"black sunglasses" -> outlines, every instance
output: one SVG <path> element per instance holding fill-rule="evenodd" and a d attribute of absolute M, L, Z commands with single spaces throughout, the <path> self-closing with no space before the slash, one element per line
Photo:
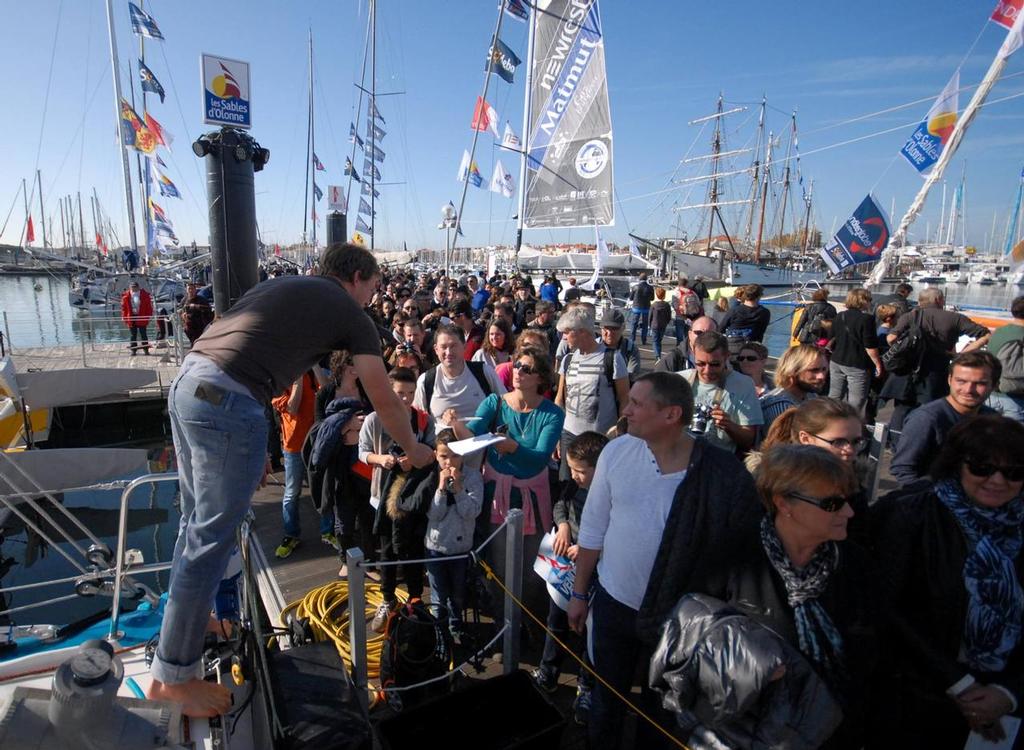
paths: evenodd
<path fill-rule="evenodd" d="M 828 496 L 823 498 L 816 498 L 808 496 L 795 492 L 788 492 L 787 496 L 813 505 L 826 512 L 833 513 L 838 511 L 848 503 L 849 499 L 845 496 L 839 495 Z"/>
<path fill-rule="evenodd" d="M 992 476 L 997 472 L 1001 473 L 1006 480 L 1014 482 L 1024 480 L 1024 465 L 1018 465 L 1002 466 L 974 459 L 966 459 L 965 464 L 969 472 L 974 476 L 986 478 Z"/>
<path fill-rule="evenodd" d="M 753 362 L 760 361 L 761 358 L 755 355 L 741 355 L 736 357 L 736 360 L 740 362 Z"/>
<path fill-rule="evenodd" d="M 536 374 L 537 370 L 533 366 L 529 364 L 517 361 L 513 364 L 514 369 L 520 371 L 521 374 L 529 375 Z"/>

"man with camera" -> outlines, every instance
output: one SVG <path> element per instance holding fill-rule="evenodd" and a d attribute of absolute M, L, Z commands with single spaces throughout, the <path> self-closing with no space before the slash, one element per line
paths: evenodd
<path fill-rule="evenodd" d="M 729 365 L 729 345 L 726 336 L 710 330 L 696 337 L 693 345 L 694 369 L 679 373 L 690 385 L 694 393 L 694 407 L 690 433 L 702 436 L 711 443 L 732 452 L 744 452 L 753 446 L 759 427 L 764 421 L 754 384 L 750 377 L 731 369 Z"/>

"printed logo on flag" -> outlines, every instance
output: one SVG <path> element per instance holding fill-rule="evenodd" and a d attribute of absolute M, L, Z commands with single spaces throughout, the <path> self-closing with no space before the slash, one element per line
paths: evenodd
<path fill-rule="evenodd" d="M 1024 0 L 999 0 L 990 20 L 1004 27 L 1008 30 L 1012 30 L 1015 22 L 1024 7 Z"/>
<path fill-rule="evenodd" d="M 204 53 L 201 58 L 201 71 L 204 94 L 204 123 L 246 128 L 251 128 L 251 109 L 249 63 L 211 55 Z"/>
<path fill-rule="evenodd" d="M 598 138 L 585 143 L 578 151 L 575 160 L 575 166 L 577 174 L 584 179 L 592 179 L 598 177 L 605 169 L 609 161 L 609 150 L 606 144 Z"/>
<path fill-rule="evenodd" d="M 953 76 L 930 109 L 925 118 L 917 127 L 905 144 L 900 152 L 919 173 L 925 173 L 938 161 L 956 125 L 958 106 L 959 72 Z"/>
<path fill-rule="evenodd" d="M 850 266 L 862 263 L 876 262 L 888 243 L 890 234 L 888 216 L 870 193 L 861 203 L 850 218 L 842 225 L 828 244 L 819 251 L 827 265 L 836 273 Z"/>

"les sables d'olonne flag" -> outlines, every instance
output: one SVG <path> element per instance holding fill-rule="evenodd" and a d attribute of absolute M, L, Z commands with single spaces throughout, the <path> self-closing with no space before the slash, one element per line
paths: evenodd
<path fill-rule="evenodd" d="M 471 162 L 468 150 L 464 150 L 464 152 L 457 176 L 457 180 L 461 182 L 466 181 L 467 176 L 471 184 L 477 187 L 482 187 L 483 179 L 475 160 Z"/>
<path fill-rule="evenodd" d="M 152 17 L 143 11 L 133 3 L 128 3 L 132 27 L 134 33 L 149 38 L 163 40 L 164 38 Z"/>
<path fill-rule="evenodd" d="M 156 177 L 156 181 L 161 195 L 165 197 L 173 197 L 181 199 L 181 195 L 172 181 L 158 169 L 154 169 L 154 173 Z"/>
<path fill-rule="evenodd" d="M 471 125 L 472 129 L 482 132 L 490 130 L 496 138 L 500 136 L 498 129 L 498 116 L 494 108 L 481 97 L 478 96 Z"/>
<path fill-rule="evenodd" d="M 954 129 L 957 120 L 958 106 L 959 72 L 958 70 L 949 81 L 922 121 L 911 135 L 900 152 L 917 171 L 924 176 L 938 160 Z"/>

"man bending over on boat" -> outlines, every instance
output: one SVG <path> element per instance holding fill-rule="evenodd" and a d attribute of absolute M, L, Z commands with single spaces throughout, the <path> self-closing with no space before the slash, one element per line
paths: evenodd
<path fill-rule="evenodd" d="M 322 276 L 289 276 L 255 286 L 197 340 L 170 389 L 169 408 L 179 474 L 182 514 L 173 560 L 169 594 L 152 671 L 149 698 L 179 702 L 188 716 L 215 716 L 230 709 L 230 690 L 203 679 L 202 650 L 214 597 L 235 544 L 235 534 L 264 475 L 268 429 L 265 410 L 270 400 L 332 350 L 348 349 L 366 393 L 385 428 L 417 468 L 433 461 L 431 448 L 417 442 L 409 424 L 407 409 L 389 387 L 376 328 L 363 310 L 380 282 L 380 270 L 371 252 L 348 243 L 330 246 L 322 257 Z"/>

